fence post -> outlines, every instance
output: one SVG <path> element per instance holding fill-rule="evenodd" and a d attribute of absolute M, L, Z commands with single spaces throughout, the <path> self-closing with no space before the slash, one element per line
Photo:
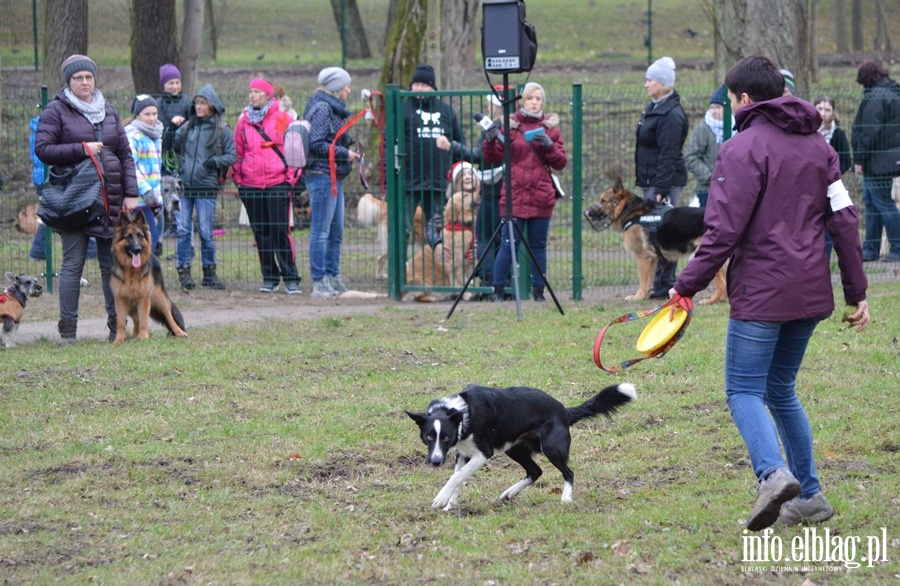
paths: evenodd
<path fill-rule="evenodd" d="M 385 127 L 384 170 L 386 177 L 386 190 L 385 199 L 387 203 L 388 223 L 388 296 L 398 302 L 401 298 L 401 285 L 405 280 L 405 269 L 403 261 L 405 254 L 405 223 L 403 205 L 403 188 L 399 172 L 401 170 L 400 159 L 405 154 L 401 152 L 405 141 L 399 140 L 403 124 L 402 101 L 399 96 L 399 85 L 390 84 L 385 87 L 386 109 Z"/>
<path fill-rule="evenodd" d="M 583 275 L 582 256 L 582 243 L 583 173 L 582 164 L 583 142 L 583 115 L 582 84 L 572 84 L 572 197 L 572 243 L 573 247 L 572 274 L 572 299 L 578 301 L 582 300 Z"/>
<path fill-rule="evenodd" d="M 40 229 L 43 229 L 44 242 L 45 264 L 45 270 L 46 288 L 48 293 L 52 293 L 54 288 L 53 285 L 54 274 L 53 269 L 53 259 L 52 230 L 42 223 Z M 48 86 L 41 86 L 41 100 L 40 109 L 42 113 L 49 102 L 48 90 Z M 47 180 L 49 165 L 44 165 L 44 181 Z"/>

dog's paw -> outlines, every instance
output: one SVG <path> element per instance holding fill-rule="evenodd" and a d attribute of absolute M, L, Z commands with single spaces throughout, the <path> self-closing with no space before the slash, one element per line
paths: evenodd
<path fill-rule="evenodd" d="M 431 506 L 436 509 L 441 508 L 447 510 L 455 503 L 458 496 L 450 487 L 446 486 L 436 495 Z"/>

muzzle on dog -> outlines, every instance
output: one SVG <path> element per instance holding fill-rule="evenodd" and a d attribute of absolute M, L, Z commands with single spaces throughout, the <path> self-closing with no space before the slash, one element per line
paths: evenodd
<path fill-rule="evenodd" d="M 604 213 L 602 209 L 601 205 L 598 201 L 597 203 L 592 204 L 585 210 L 583 214 L 592 228 L 594 230 L 600 232 L 609 228 L 613 224 L 613 219 Z"/>

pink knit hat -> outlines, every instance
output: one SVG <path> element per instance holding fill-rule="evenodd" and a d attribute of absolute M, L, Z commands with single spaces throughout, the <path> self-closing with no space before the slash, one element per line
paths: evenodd
<path fill-rule="evenodd" d="M 260 91 L 271 97 L 274 93 L 274 89 L 272 85 L 268 82 L 259 78 L 255 78 L 251 80 L 249 85 L 249 89 L 255 89 Z"/>

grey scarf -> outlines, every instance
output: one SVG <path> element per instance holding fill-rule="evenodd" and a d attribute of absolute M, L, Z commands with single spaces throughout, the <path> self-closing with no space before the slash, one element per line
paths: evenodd
<path fill-rule="evenodd" d="M 106 112 L 105 108 L 106 104 L 105 98 L 99 90 L 95 89 L 92 96 L 92 100 L 89 104 L 77 98 L 67 86 L 64 90 L 64 94 L 71 104 L 81 113 L 85 116 L 92 125 L 98 124 L 102 123 L 106 116 Z"/>
<path fill-rule="evenodd" d="M 248 106 L 247 111 L 247 115 L 250 122 L 254 124 L 260 124 L 274 102 L 275 101 L 270 99 L 263 108 L 255 108 L 252 106 Z"/>
<path fill-rule="evenodd" d="M 129 125 L 139 131 L 152 140 L 156 140 L 160 138 L 163 132 L 163 126 L 162 122 L 158 120 L 154 126 L 150 126 L 143 122 L 135 118 Z"/>

